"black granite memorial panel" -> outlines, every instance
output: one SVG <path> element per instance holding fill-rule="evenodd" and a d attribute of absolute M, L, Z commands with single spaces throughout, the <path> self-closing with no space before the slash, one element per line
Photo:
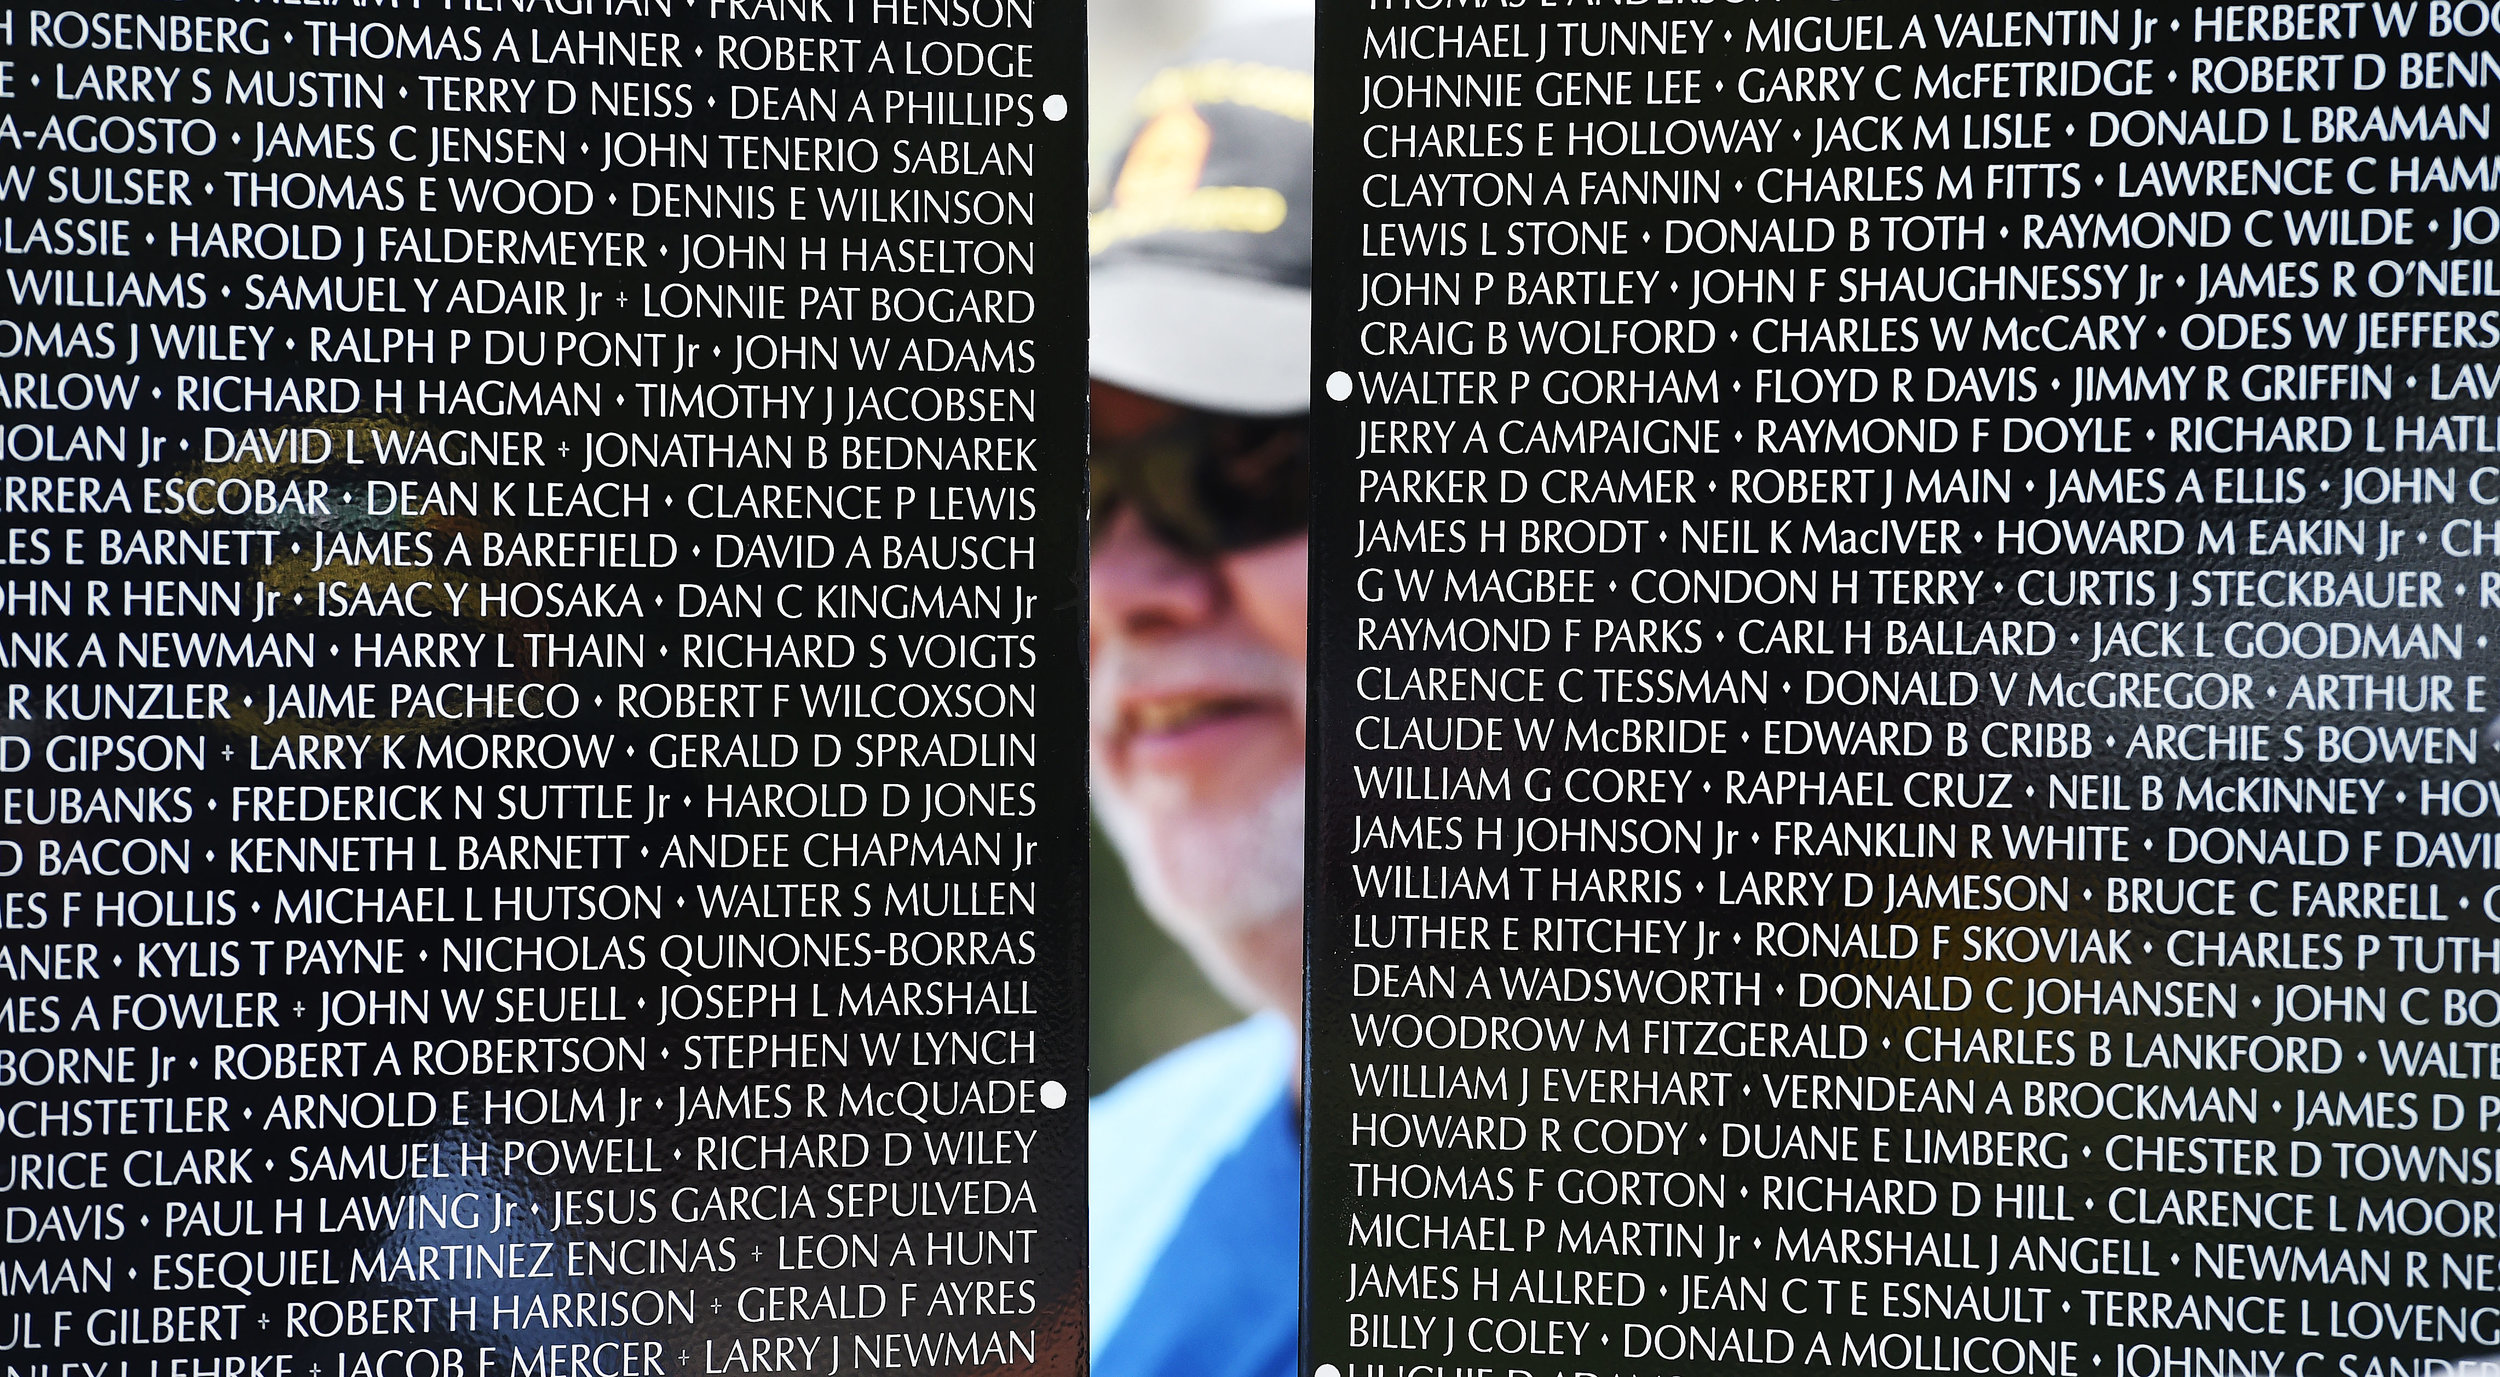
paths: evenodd
<path fill-rule="evenodd" d="M 1048 739 L 1081 722 L 1080 627 L 1082 359 L 1082 13 L 1035 0 L 535 0 L 287 5 L 206 3 L 0 8 L 0 503 L 8 555 L 0 646 L 0 1095 L 8 1105 L 0 1346 L 11 1377 L 757 1377 L 879 1369 L 1073 1371 L 1082 1363 L 1082 774 Z"/>
<path fill-rule="evenodd" d="M 1371 3 L 1322 6 L 1319 434 L 1306 1356 L 1348 1374 L 1906 1372 L 2126 1377 L 2431 1374 L 2500 1347 L 2491 1226 L 2500 1198 L 2492 1051 L 2500 956 L 2492 803 L 2500 594 L 2490 89 L 2500 74 L 2483 8 L 2442 3 L 1988 7 Z"/>

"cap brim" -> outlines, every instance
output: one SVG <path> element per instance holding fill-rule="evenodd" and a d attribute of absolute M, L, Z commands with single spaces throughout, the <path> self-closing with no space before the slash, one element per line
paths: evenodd
<path fill-rule="evenodd" d="M 1096 269 L 1091 277 L 1090 376 L 1126 389 L 1190 407 L 1240 415 L 1290 415 L 1309 411 L 1311 296 L 1307 290 L 1248 279 L 1155 264 L 1136 263 Z"/>

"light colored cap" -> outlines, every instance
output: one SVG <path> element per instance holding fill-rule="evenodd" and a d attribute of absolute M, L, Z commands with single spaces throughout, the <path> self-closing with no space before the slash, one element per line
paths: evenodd
<path fill-rule="evenodd" d="M 1117 386 L 1198 409 L 1255 416 L 1298 414 L 1310 410 L 1311 292 L 1248 277 L 1220 275 L 1189 267 L 1136 261 L 1094 271 L 1091 282 L 1091 375 Z"/>
<path fill-rule="evenodd" d="M 1302 14 L 1220 27 L 1148 82 L 1136 102 L 1140 119 L 1103 199 L 1089 215 L 1092 377 L 1184 406 L 1248 417 L 1306 413 L 1310 406 L 1312 108 L 1314 103 L 1312 22 Z"/>

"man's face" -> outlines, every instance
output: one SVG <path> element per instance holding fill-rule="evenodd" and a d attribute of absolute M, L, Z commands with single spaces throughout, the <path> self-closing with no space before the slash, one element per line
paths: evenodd
<path fill-rule="evenodd" d="M 1111 509 L 1092 534 L 1090 643 L 1091 755 L 1097 805 L 1149 907 L 1236 999 L 1299 1012 L 1308 541 L 1306 531 L 1232 551 L 1189 554 L 1156 534 L 1133 505 Z M 1098 447 L 1135 439 L 1171 425 L 1182 413 L 1165 403 L 1096 383 L 1093 415 Z"/>

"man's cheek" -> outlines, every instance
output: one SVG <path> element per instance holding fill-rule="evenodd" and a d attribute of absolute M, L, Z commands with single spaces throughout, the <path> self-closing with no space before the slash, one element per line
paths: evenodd
<path fill-rule="evenodd" d="M 1130 792 L 1125 765 L 1115 745 L 1104 735 L 1089 733 L 1087 740 L 1093 787 L 1098 792 L 1121 798 Z"/>
<path fill-rule="evenodd" d="M 1308 591 L 1308 535 L 1275 542 L 1227 556 L 1224 563 L 1227 579 L 1244 616 L 1267 644 L 1301 662 L 1307 654 Z"/>

